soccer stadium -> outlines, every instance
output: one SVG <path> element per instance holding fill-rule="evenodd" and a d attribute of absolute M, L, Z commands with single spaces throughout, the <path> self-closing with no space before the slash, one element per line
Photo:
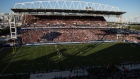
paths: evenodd
<path fill-rule="evenodd" d="M 14 12 L 9 16 L 10 34 L 10 39 L 7 44 L 0 48 L 0 79 L 140 79 L 140 35 L 140 31 L 136 30 L 131 30 L 124 28 L 121 20 L 123 15 L 127 12 L 121 11 L 118 7 L 102 4 L 92 2 L 78 1 L 55 0 L 49 1 L 37 1 L 29 2 L 15 3 L 14 7 L 10 9 Z M 116 17 L 117 21 L 116 23 L 112 23 L 117 27 L 113 27 L 105 18 L 107 16 L 112 17 Z M 21 22 L 21 26 L 17 25 L 18 22 Z"/>

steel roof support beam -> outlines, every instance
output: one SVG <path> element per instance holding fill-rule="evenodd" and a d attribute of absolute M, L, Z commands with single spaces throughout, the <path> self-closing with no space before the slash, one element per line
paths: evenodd
<path fill-rule="evenodd" d="M 80 10 L 86 10 L 86 6 L 87 7 L 89 8 L 89 7 L 94 10 L 110 11 L 119 11 L 119 8 L 117 7 L 112 6 L 103 4 L 95 3 L 91 2 L 77 1 L 59 1 L 55 0 L 57 1 L 53 1 L 49 0 L 51 1 L 38 1 L 30 2 L 16 3 L 14 6 L 14 8 L 30 8 L 34 9 L 32 8 L 37 9 L 39 8 L 44 9 L 48 8 L 55 9 L 65 9 Z"/>
<path fill-rule="evenodd" d="M 140 17 L 139 16 L 131 17 L 133 16 L 127 18 L 123 18 L 122 21 L 124 23 L 134 24 L 132 23 L 136 24 L 134 23 L 140 23 Z"/>

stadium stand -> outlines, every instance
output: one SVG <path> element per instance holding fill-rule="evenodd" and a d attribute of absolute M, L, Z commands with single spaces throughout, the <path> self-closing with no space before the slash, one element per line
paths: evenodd
<path fill-rule="evenodd" d="M 110 28 L 105 28 L 107 27 L 107 23 L 103 16 L 98 16 L 63 16 L 50 16 L 28 15 L 24 15 L 23 22 L 23 28 L 21 36 L 22 36 L 23 44 L 32 43 L 42 43 L 59 42 L 83 42 L 104 40 L 107 41 L 115 41 L 117 40 L 116 35 Z"/>
<path fill-rule="evenodd" d="M 83 43 L 91 41 L 128 41 L 131 43 L 136 42 L 140 42 L 140 40 L 136 38 L 139 37 L 137 36 L 139 35 L 132 32 L 125 33 L 127 32 L 122 30 L 124 29 L 120 29 L 116 28 L 116 31 L 110 27 L 109 26 L 103 16 L 86 16 L 70 15 L 66 16 L 58 15 L 25 15 L 23 16 L 22 25 L 23 23 L 22 30 L 22 34 L 21 32 L 22 40 L 23 44 L 27 44 L 42 43 L 50 43 L 67 42 L 81 42 Z"/>

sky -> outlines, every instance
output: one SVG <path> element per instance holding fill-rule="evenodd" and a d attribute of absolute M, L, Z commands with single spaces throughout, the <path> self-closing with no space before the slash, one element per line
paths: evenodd
<path fill-rule="evenodd" d="M 140 0 L 81 0 L 79 1 L 91 2 L 105 4 L 117 7 L 119 7 L 120 11 L 123 11 L 127 13 L 123 14 L 122 18 L 123 16 L 123 18 L 127 18 L 131 17 L 140 16 Z M 14 8 L 15 3 L 27 2 L 38 1 L 36 0 L 0 0 L 0 13 L 12 13 L 11 8 Z M 111 18 L 110 20 L 112 20 Z"/>

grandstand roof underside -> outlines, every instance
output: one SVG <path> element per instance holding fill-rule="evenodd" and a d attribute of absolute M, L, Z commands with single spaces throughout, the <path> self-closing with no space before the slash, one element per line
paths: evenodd
<path fill-rule="evenodd" d="M 88 14 L 96 14 L 109 15 L 121 15 L 127 12 L 115 11 L 107 11 L 93 10 L 77 10 L 63 9 L 30 9 L 26 8 L 28 9 L 24 8 L 26 9 L 22 8 L 24 9 L 19 8 L 21 9 L 16 8 L 12 8 L 11 10 L 16 13 L 29 12 L 27 13 L 38 12 L 36 13 L 41 12 L 45 12 L 43 13 L 48 12 L 58 12 L 62 13 L 60 12 L 67 13 L 81 13 L 85 14 L 83 13 Z"/>

